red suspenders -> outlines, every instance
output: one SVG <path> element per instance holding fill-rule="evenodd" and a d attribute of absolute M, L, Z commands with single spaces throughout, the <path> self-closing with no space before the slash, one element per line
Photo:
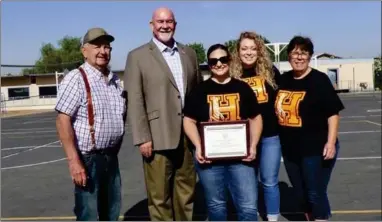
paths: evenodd
<path fill-rule="evenodd" d="M 90 128 L 91 141 L 92 143 L 93 148 L 95 148 L 95 139 L 94 120 L 94 116 L 92 99 L 90 87 L 89 82 L 86 75 L 85 71 L 81 68 L 83 67 L 79 67 L 79 70 L 85 83 L 85 85 L 87 96 L 88 120 Z"/>

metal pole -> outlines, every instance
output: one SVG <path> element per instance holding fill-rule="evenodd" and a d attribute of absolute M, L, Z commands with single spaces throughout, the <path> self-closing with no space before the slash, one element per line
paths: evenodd
<path fill-rule="evenodd" d="M 318 69 L 318 65 L 317 56 L 314 57 L 315 63 L 315 69 Z"/>
<path fill-rule="evenodd" d="M 277 67 L 279 71 L 280 69 L 280 43 L 277 43 L 277 57 L 278 67 Z"/>
<path fill-rule="evenodd" d="M 58 73 L 56 70 L 55 74 L 56 82 L 56 95 L 58 92 Z"/>
<path fill-rule="evenodd" d="M 353 67 L 353 91 L 355 92 L 356 91 L 355 86 L 355 67 Z"/>
<path fill-rule="evenodd" d="M 265 44 L 268 49 L 272 52 L 273 52 L 275 60 L 274 61 L 275 66 L 279 69 L 280 69 L 280 52 L 286 47 L 288 43 L 283 43 L 277 42 L 279 43 L 269 43 Z M 280 45 L 282 44 L 286 45 L 280 50 Z M 272 50 L 271 46 L 275 47 Z"/>

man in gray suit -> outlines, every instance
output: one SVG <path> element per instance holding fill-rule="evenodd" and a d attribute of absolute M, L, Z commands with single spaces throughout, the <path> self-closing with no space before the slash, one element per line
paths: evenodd
<path fill-rule="evenodd" d="M 134 145 L 138 146 L 143 157 L 144 172 L 148 199 L 148 204 L 151 220 L 192 220 L 192 215 L 196 177 L 191 149 L 183 131 L 182 121 L 185 96 L 189 94 L 193 87 L 202 80 L 199 70 L 196 54 L 194 50 L 174 40 L 173 36 L 177 24 L 173 12 L 167 8 L 160 8 L 154 11 L 150 24 L 154 36 L 150 42 L 132 50 L 128 55 L 126 64 L 124 84 L 128 94 L 128 112 Z"/>

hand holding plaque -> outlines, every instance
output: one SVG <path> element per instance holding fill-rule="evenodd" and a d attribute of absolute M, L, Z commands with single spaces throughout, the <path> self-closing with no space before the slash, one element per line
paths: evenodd
<path fill-rule="evenodd" d="M 249 121 L 247 120 L 241 120 L 237 121 L 208 122 L 200 122 L 201 130 L 200 134 L 201 136 L 201 146 L 202 156 L 207 160 L 237 159 L 243 159 L 247 158 L 250 154 L 250 146 Z"/>

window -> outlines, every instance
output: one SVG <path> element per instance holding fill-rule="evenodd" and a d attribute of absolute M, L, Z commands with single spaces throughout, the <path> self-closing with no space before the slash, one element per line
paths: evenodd
<path fill-rule="evenodd" d="M 39 97 L 42 98 L 55 98 L 57 95 L 57 90 L 56 86 L 46 86 L 42 87 L 39 87 Z"/>
<path fill-rule="evenodd" d="M 25 87 L 21 88 L 8 88 L 8 99 L 11 100 L 28 99 L 30 95 L 29 94 L 29 87 Z"/>

